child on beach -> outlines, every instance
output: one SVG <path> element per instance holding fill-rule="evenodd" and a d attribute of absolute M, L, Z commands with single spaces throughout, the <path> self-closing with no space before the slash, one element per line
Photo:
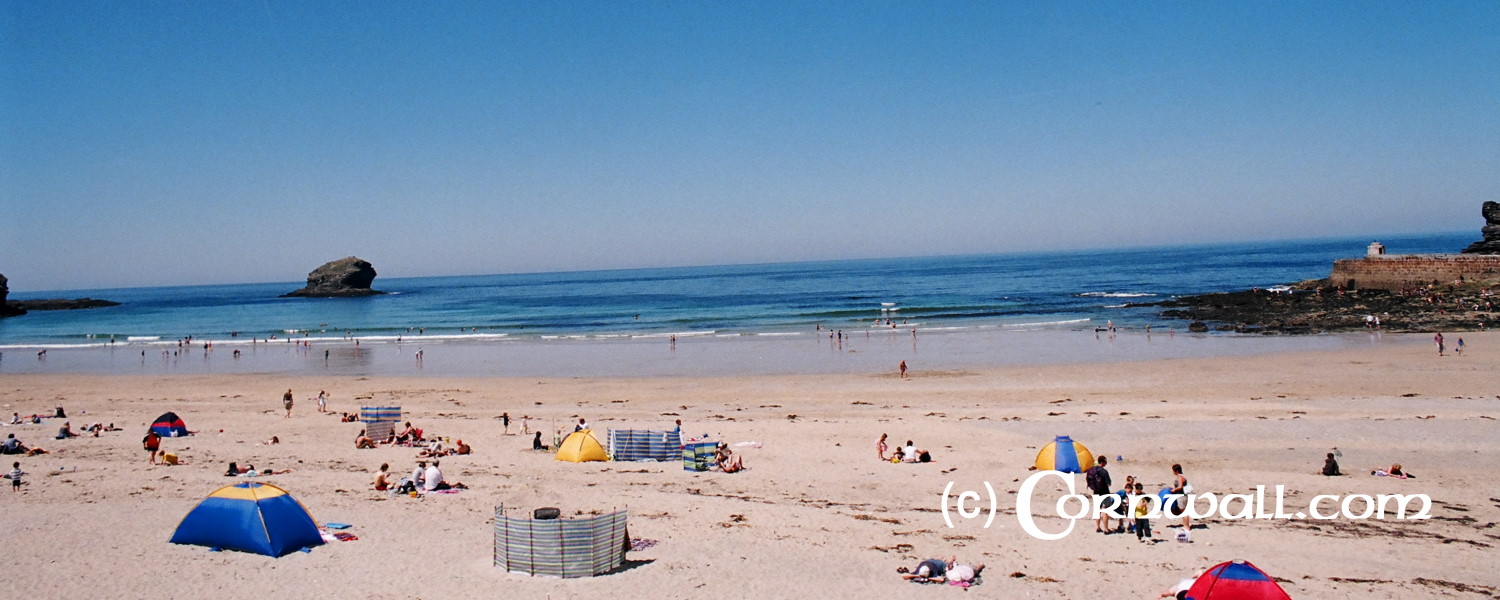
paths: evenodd
<path fill-rule="evenodd" d="M 22 478 L 25 473 L 20 468 L 20 464 L 18 461 L 13 463 L 13 470 L 6 476 L 12 480 L 12 486 L 13 492 L 18 492 L 22 484 Z"/>
<path fill-rule="evenodd" d="M 1135 508 L 1134 530 L 1139 541 L 1143 542 L 1151 537 L 1149 521 L 1147 517 L 1150 511 L 1150 503 L 1146 501 L 1144 496 L 1143 485 L 1135 482 L 1133 492 L 1137 497 L 1141 497 Z"/>

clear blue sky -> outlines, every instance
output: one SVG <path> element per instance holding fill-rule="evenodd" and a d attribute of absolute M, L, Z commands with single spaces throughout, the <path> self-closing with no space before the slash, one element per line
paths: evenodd
<path fill-rule="evenodd" d="M 634 2 L 53 2 L 0 0 L 0 271 L 20 290 L 299 280 L 324 261 L 354 254 L 373 262 L 384 277 L 950 254 L 1469 230 L 1478 238 L 1480 203 L 1500 199 L 1500 2 Z"/>

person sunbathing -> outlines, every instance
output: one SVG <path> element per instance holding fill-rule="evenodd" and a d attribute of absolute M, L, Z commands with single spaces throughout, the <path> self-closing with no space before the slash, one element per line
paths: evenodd
<path fill-rule="evenodd" d="M 1415 476 L 1404 472 L 1401 464 L 1395 463 L 1385 470 L 1377 469 L 1371 472 L 1372 475 L 1384 477 L 1391 477 L 1400 479 L 1415 478 Z"/>
<path fill-rule="evenodd" d="M 1195 578 L 1183 578 L 1175 585 L 1160 593 L 1156 598 L 1174 598 L 1178 600 L 1185 598 L 1187 591 L 1192 587 L 1196 580 Z"/>
<path fill-rule="evenodd" d="M 239 468 L 235 462 L 229 462 L 227 470 L 224 476 L 229 477 L 235 477 L 240 475 L 243 471 Z"/>
<path fill-rule="evenodd" d="M 276 445 L 280 443 L 279 436 L 273 436 L 273 437 L 263 442 L 263 445 Z"/>
<path fill-rule="evenodd" d="M 372 449 L 376 447 L 375 441 L 372 438 L 368 437 L 366 430 L 362 429 L 356 438 L 355 442 L 356 446 L 356 449 Z"/>
<path fill-rule="evenodd" d="M 442 442 L 438 440 L 435 440 L 426 446 L 423 450 L 419 451 L 418 456 L 423 457 L 435 458 L 449 455 L 450 451 L 444 449 Z"/>
<path fill-rule="evenodd" d="M 920 562 L 914 570 L 906 567 L 900 567 L 896 570 L 904 580 L 925 583 L 931 582 L 940 583 L 946 581 L 947 570 L 956 563 L 956 557 L 951 557 L 947 560 L 937 559 L 928 559 Z"/>
<path fill-rule="evenodd" d="M 972 584 L 980 575 L 986 566 L 982 563 L 972 565 L 966 564 L 956 564 L 948 569 L 946 577 L 950 584 L 958 584 L 965 583 Z"/>
<path fill-rule="evenodd" d="M 60 440 L 74 437 L 78 437 L 78 434 L 72 430 L 69 422 L 65 422 L 63 426 L 59 428 L 59 432 L 56 438 Z"/>
<path fill-rule="evenodd" d="M 456 442 L 456 448 L 452 453 L 459 455 L 468 455 L 472 453 L 472 448 L 461 439 Z"/>
<path fill-rule="evenodd" d="M 733 453 L 724 442 L 720 442 L 717 447 L 715 455 L 715 459 L 721 471 L 727 473 L 734 473 L 744 469 L 741 457 Z"/>

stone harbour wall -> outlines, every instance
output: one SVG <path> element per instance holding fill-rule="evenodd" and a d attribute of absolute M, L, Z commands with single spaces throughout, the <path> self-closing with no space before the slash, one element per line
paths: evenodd
<path fill-rule="evenodd" d="M 1343 286 L 1347 289 L 1382 289 L 1395 290 L 1429 285 L 1436 281 L 1443 284 L 1450 284 L 1461 278 L 1468 283 L 1500 283 L 1500 255 L 1388 255 L 1335 261 L 1330 278 L 1330 284 Z"/>

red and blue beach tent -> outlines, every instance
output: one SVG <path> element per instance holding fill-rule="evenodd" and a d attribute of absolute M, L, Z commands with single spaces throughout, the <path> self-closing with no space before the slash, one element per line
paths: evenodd
<path fill-rule="evenodd" d="M 1185 600 L 1291 600 L 1289 595 L 1267 574 L 1248 562 L 1236 560 L 1219 564 L 1209 569 L 1198 578 L 1186 593 Z"/>
<path fill-rule="evenodd" d="M 182 419 L 172 412 L 167 412 L 157 418 L 150 429 L 162 437 L 181 437 L 191 435 Z"/>

